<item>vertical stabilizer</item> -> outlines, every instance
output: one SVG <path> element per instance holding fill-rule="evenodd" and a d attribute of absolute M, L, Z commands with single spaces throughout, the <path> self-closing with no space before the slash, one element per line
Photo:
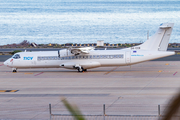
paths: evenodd
<path fill-rule="evenodd" d="M 175 23 L 162 23 L 159 27 L 159 28 L 155 34 L 148 40 L 142 44 L 136 47 L 140 47 L 140 49 L 148 50 L 161 51 L 166 51 L 168 46 L 169 41 L 172 31 L 174 24 Z"/>

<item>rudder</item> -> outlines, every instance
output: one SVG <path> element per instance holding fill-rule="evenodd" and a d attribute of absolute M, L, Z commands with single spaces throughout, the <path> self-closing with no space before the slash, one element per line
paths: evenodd
<path fill-rule="evenodd" d="M 159 51 L 166 51 L 168 46 L 169 41 L 171 33 L 172 33 L 172 28 L 173 30 L 174 23 L 162 23 L 159 27 L 159 28 L 155 34 L 148 40 L 142 44 L 136 47 L 140 47 L 140 49 L 148 50 Z"/>
<path fill-rule="evenodd" d="M 167 24 L 164 28 L 164 24 L 162 27 L 160 25 L 161 29 L 165 29 L 165 32 L 162 38 L 161 42 L 159 46 L 159 49 L 157 50 L 162 51 L 166 51 L 168 46 L 169 41 L 172 31 L 174 24 L 175 23 L 171 23 Z"/>

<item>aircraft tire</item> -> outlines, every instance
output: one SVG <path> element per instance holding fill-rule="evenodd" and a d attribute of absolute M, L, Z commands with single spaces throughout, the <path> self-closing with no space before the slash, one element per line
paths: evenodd
<path fill-rule="evenodd" d="M 84 70 L 82 67 L 80 68 L 78 68 L 78 72 L 83 72 Z"/>
<path fill-rule="evenodd" d="M 18 71 L 17 70 L 13 70 L 14 73 Z"/>

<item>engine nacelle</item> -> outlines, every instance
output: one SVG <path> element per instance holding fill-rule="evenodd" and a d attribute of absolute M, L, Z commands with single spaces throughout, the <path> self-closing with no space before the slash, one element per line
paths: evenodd
<path fill-rule="evenodd" d="M 72 53 L 67 49 L 63 49 L 58 51 L 58 55 L 59 57 L 72 55 Z"/>

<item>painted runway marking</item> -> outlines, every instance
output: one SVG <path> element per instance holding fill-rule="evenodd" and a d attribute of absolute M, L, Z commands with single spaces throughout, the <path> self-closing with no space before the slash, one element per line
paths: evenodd
<path fill-rule="evenodd" d="M 44 73 L 45 72 L 40 72 L 42 73 L 39 73 L 33 76 L 37 76 Z"/>
<path fill-rule="evenodd" d="M 112 70 L 105 73 L 104 75 L 106 75 L 112 72 L 118 68 L 119 66 L 116 67 L 112 69 Z"/>
<path fill-rule="evenodd" d="M 23 73 L 26 74 L 34 74 L 32 73 Z"/>
<path fill-rule="evenodd" d="M 166 73 L 171 71 L 164 71 L 160 70 L 157 72 L 165 72 Z"/>
<path fill-rule="evenodd" d="M 3 66 L 5 64 L 1 64 L 0 66 Z"/>
<path fill-rule="evenodd" d="M 176 75 L 178 73 L 176 72 L 172 75 Z"/>
<path fill-rule="evenodd" d="M 18 90 L 0 90 L 0 92 L 16 92 L 20 90 Z"/>

